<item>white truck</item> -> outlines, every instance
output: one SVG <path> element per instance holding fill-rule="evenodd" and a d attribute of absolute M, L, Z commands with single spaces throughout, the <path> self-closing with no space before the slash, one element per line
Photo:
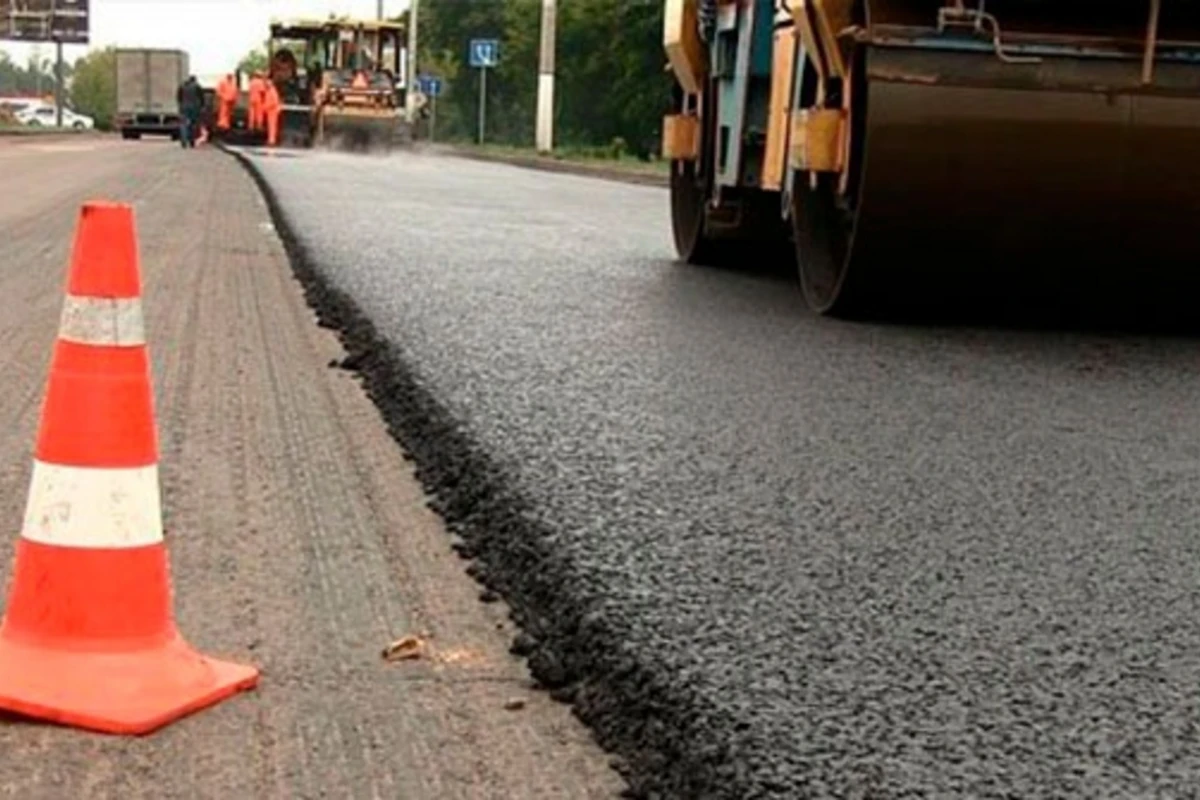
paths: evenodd
<path fill-rule="evenodd" d="M 177 100 L 177 88 L 189 76 L 189 54 L 179 50 L 144 48 L 122 48 L 115 53 L 116 87 L 116 115 L 115 124 L 124 139 L 139 139 L 143 134 L 166 135 L 178 140 L 180 128 L 180 112 Z"/>

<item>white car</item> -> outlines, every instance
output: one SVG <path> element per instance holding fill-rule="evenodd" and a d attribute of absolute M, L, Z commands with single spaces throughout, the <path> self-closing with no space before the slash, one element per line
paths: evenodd
<path fill-rule="evenodd" d="M 45 105 L 27 107 L 15 115 L 18 122 L 26 125 L 52 127 L 56 126 L 57 118 L 57 112 L 54 106 Z M 63 126 L 79 130 L 94 128 L 94 120 L 86 115 L 82 115 L 63 107 Z"/>

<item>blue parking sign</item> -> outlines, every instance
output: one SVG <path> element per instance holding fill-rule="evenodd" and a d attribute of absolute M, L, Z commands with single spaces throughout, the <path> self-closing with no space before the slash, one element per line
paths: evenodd
<path fill-rule="evenodd" d="M 429 75 L 421 75 L 418 80 L 418 85 L 420 92 L 430 97 L 437 97 L 441 94 L 442 86 L 442 81 L 439 76 Z"/>
<path fill-rule="evenodd" d="M 486 68 L 495 67 L 498 62 L 498 40 L 492 39 L 475 39 L 470 41 L 469 50 L 469 65 L 474 68 Z"/>

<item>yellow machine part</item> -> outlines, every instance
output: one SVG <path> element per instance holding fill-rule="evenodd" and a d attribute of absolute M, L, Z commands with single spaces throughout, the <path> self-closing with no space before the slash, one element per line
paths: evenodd
<path fill-rule="evenodd" d="M 695 114 L 674 114 L 665 116 L 663 120 L 662 143 L 663 157 L 669 159 L 694 160 L 699 156 L 700 137 L 699 119 Z"/>
<path fill-rule="evenodd" d="M 704 50 L 697 27 L 697 0 L 666 0 L 664 11 L 663 42 L 670 66 L 680 86 L 689 94 L 701 93 L 704 74 Z"/>
<path fill-rule="evenodd" d="M 775 30 L 773 42 L 771 85 L 768 112 L 768 117 L 761 184 L 762 188 L 771 191 L 781 191 L 785 179 L 789 136 L 789 124 L 793 87 L 793 69 L 797 53 L 797 36 L 793 26 Z M 786 15 L 787 11 L 781 11 L 781 15 Z"/>
<path fill-rule="evenodd" d="M 812 56 L 819 78 L 838 78 L 847 74 L 847 45 L 839 40 L 838 33 L 849 28 L 853 21 L 854 0 L 799 0 L 791 5 L 792 13 L 806 50 Z"/>
<path fill-rule="evenodd" d="M 793 112 L 792 117 L 790 163 L 797 169 L 815 172 L 839 172 L 845 167 L 847 139 L 846 115 L 842 109 L 801 109 Z"/>

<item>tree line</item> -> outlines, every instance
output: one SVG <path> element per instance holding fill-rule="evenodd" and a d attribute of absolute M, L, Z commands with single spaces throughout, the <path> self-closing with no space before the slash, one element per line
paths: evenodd
<path fill-rule="evenodd" d="M 556 25 L 555 144 L 568 148 L 609 148 L 644 155 L 657 149 L 662 116 L 670 106 L 672 84 L 662 46 L 663 0 L 558 0 Z M 480 74 L 469 66 L 468 49 L 470 39 L 487 38 L 499 41 L 499 64 L 487 76 L 486 140 L 520 147 L 534 144 L 541 17 L 541 0 L 422 0 L 419 7 L 418 71 L 443 77 L 443 95 L 438 98 L 437 137 L 465 140 L 476 138 Z"/>
<path fill-rule="evenodd" d="M 6 52 L 0 52 L 0 96 L 26 95 L 36 93 L 52 93 L 55 88 L 56 80 L 53 60 L 35 52 L 24 65 L 14 62 Z M 69 79 L 71 67 L 68 63 L 65 67 L 65 77 Z"/>
<path fill-rule="evenodd" d="M 68 89 L 66 97 L 67 104 L 77 112 L 94 118 L 97 127 L 106 130 L 110 128 L 115 108 L 115 51 L 111 48 L 94 50 L 73 62 L 64 62 L 63 69 L 64 84 Z M 36 54 L 24 65 L 16 64 L 7 53 L 0 52 L 0 96 L 31 95 L 54 95 L 56 84 L 54 61 Z"/>
<path fill-rule="evenodd" d="M 662 115 L 669 107 L 672 84 L 662 47 L 663 0 L 558 0 L 557 27 L 554 144 L 565 149 L 595 149 L 609 155 L 628 153 L 645 157 L 657 150 Z M 437 102 L 437 138 L 444 141 L 471 141 L 477 134 L 480 70 L 469 67 L 468 45 L 476 37 L 499 41 L 499 63 L 487 76 L 486 141 L 513 146 L 534 145 L 542 0 L 420 0 L 418 71 L 442 77 L 443 91 Z M 78 112 L 94 117 L 98 126 L 109 126 L 115 108 L 114 49 L 96 49 L 67 66 L 70 105 Z M 16 65 L 0 52 L 0 95 L 44 89 L 53 92 L 53 63 L 48 60 L 24 66 Z M 257 65 L 263 54 L 255 52 L 242 61 Z"/>

